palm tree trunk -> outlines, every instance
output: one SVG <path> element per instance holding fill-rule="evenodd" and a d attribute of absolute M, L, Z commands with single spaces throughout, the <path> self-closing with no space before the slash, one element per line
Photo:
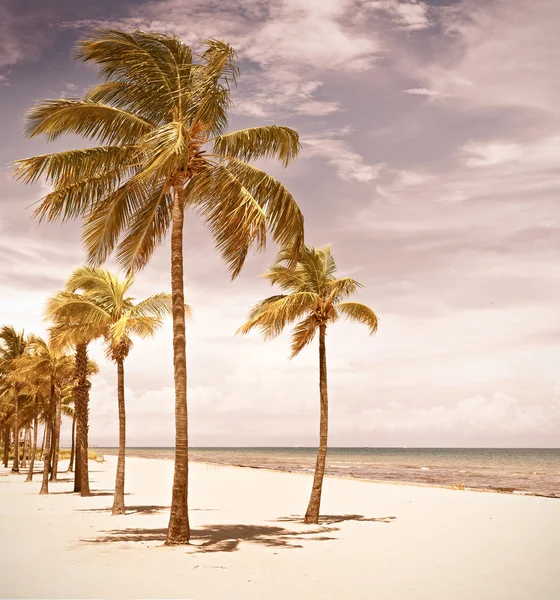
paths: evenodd
<path fill-rule="evenodd" d="M 28 451 L 28 429 L 26 426 L 23 431 L 23 443 L 21 460 L 20 467 L 21 468 L 25 469 L 27 466 L 27 462 L 26 458 Z"/>
<path fill-rule="evenodd" d="M 34 408 L 34 412 L 33 435 L 33 443 L 28 474 L 25 482 L 30 482 L 33 480 L 34 470 L 34 465 L 36 454 L 37 449 L 38 427 L 38 403 L 37 398 L 35 395 Z"/>
<path fill-rule="evenodd" d="M 48 416 L 45 421 L 46 439 L 43 472 L 42 484 L 40 494 L 48 494 L 49 472 L 50 461 L 51 433 L 52 426 L 51 425 L 51 420 Z"/>
<path fill-rule="evenodd" d="M 46 424 L 46 420 L 45 422 L 43 432 L 43 434 L 41 450 L 40 455 L 42 461 L 44 457 L 45 442 L 46 438 L 46 429 L 47 431 Z"/>
<path fill-rule="evenodd" d="M 19 405 L 19 399 L 18 388 L 17 384 L 14 384 L 15 403 L 14 428 L 14 458 L 12 468 L 12 472 L 19 472 Z"/>
<path fill-rule="evenodd" d="M 86 343 L 81 343 L 76 346 L 76 376 L 77 382 L 75 388 L 75 397 L 77 416 L 77 445 L 79 448 L 80 472 L 80 492 L 81 496 L 90 496 L 88 466 L 88 412 L 89 390 L 90 385 L 87 379 L 87 366 L 88 360 Z"/>
<path fill-rule="evenodd" d="M 75 461 L 74 484 L 74 492 L 80 492 L 81 486 L 81 462 L 80 447 L 77 438 L 77 430 L 76 433 L 76 440 Z"/>
<path fill-rule="evenodd" d="M 184 178 L 175 182 L 172 215 L 171 260 L 173 339 L 175 397 L 175 460 L 171 510 L 166 545 L 188 544 L 190 539 L 190 528 L 188 514 L 188 424 L 187 401 L 186 340 L 184 297 L 183 260 L 183 228 L 185 201 Z"/>
<path fill-rule="evenodd" d="M 61 393 L 57 394 L 55 409 L 54 428 L 53 451 L 52 461 L 53 465 L 50 480 L 53 481 L 57 481 L 60 439 L 61 421 L 61 400 L 62 402 Z"/>
<path fill-rule="evenodd" d="M 72 421 L 71 448 L 71 452 L 69 464 L 67 471 L 68 472 L 72 472 L 74 467 L 75 449 L 75 434 L 76 418 L 75 411 L 73 417 Z"/>
<path fill-rule="evenodd" d="M 10 440 L 10 436 L 11 434 L 9 426 L 4 427 L 4 448 L 3 465 L 6 469 L 8 466 L 9 458 Z"/>
<path fill-rule="evenodd" d="M 55 394 L 54 381 L 51 384 L 51 389 L 49 405 L 45 415 L 45 430 L 46 434 L 45 449 L 43 473 L 42 484 L 40 494 L 48 494 L 49 472 L 51 453 L 51 446 L 52 442 L 51 438 L 53 425 L 52 412 L 55 399 Z"/>
<path fill-rule="evenodd" d="M 112 509 L 112 515 L 125 515 L 124 493 L 125 481 L 125 458 L 126 436 L 125 390 L 124 387 L 124 361 L 120 358 L 117 362 L 118 378 L 118 403 L 119 425 L 119 448 L 114 499 Z"/>
<path fill-rule="evenodd" d="M 328 434 L 328 401 L 327 378 L 326 349 L 325 345 L 326 329 L 326 325 L 322 324 L 319 329 L 320 385 L 320 435 L 319 446 L 310 501 L 305 515 L 304 522 L 317 524 L 319 520 L 320 506 L 323 481 L 326 461 Z"/>

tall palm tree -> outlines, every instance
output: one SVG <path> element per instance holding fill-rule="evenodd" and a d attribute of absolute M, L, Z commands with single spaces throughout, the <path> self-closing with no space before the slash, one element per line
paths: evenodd
<path fill-rule="evenodd" d="M 119 447 L 114 500 L 112 510 L 112 515 L 125 514 L 124 494 L 125 470 L 126 421 L 124 382 L 124 362 L 132 347 L 131 334 L 146 338 L 153 336 L 163 323 L 163 318 L 171 313 L 171 295 L 163 293 L 153 295 L 137 303 L 128 294 L 134 282 L 134 278 L 131 274 L 120 281 L 117 276 L 102 268 L 79 267 L 73 273 L 65 286 L 70 293 L 82 290 L 78 301 L 66 304 L 63 316 L 81 318 L 96 325 L 103 330 L 107 357 L 116 363 L 118 380 Z"/>
<path fill-rule="evenodd" d="M 0 330 L 0 363 L 8 373 L 14 370 L 14 364 L 17 359 L 23 357 L 27 350 L 27 340 L 23 331 L 16 331 L 13 326 L 3 326 Z M 14 418 L 14 459 L 12 468 L 12 472 L 19 472 L 19 452 L 20 448 L 19 441 L 20 428 L 19 421 L 19 384 L 13 380 Z"/>
<path fill-rule="evenodd" d="M 289 323 L 298 322 L 292 333 L 292 350 L 290 359 L 294 357 L 319 334 L 320 418 L 319 446 L 311 495 L 305 518 L 305 523 L 318 523 L 321 497 L 327 450 L 328 424 L 328 402 L 326 348 L 325 344 L 327 325 L 336 321 L 341 315 L 368 326 L 370 335 L 377 331 L 378 321 L 376 314 L 362 303 L 342 301 L 356 292 L 361 285 L 351 278 L 335 278 L 337 268 L 328 245 L 322 248 L 306 247 L 302 250 L 295 271 L 289 268 L 290 255 L 285 251 L 280 253 L 275 264 L 262 277 L 279 286 L 286 294 L 275 295 L 257 303 L 250 312 L 248 320 L 237 332 L 245 334 L 258 327 L 268 340 L 280 334 Z"/>
<path fill-rule="evenodd" d="M 167 544 L 189 543 L 190 533 L 188 517 L 188 436 L 183 261 L 183 226 L 185 209 L 192 208 L 203 217 L 234 278 L 241 270 L 250 247 L 264 248 L 268 229 L 277 243 L 297 249 L 303 242 L 303 217 L 291 194 L 276 180 L 249 162 L 261 158 L 278 158 L 285 166 L 295 158 L 300 148 L 298 134 L 288 127 L 262 126 L 226 134 L 231 87 L 236 81 L 238 70 L 233 49 L 221 40 L 207 40 L 204 52 L 193 60 L 192 49 L 175 37 L 137 31 L 128 33 L 102 29 L 80 43 L 76 58 L 98 64 L 103 81 L 79 100 L 64 99 L 41 102 L 27 116 L 27 136 L 45 135 L 51 141 L 66 133 L 80 135 L 101 145 L 94 147 L 39 156 L 16 162 L 15 178 L 31 184 L 43 176 L 54 189 L 39 204 L 36 215 L 50 220 L 76 218 L 85 219 L 85 243 L 90 264 L 101 265 L 116 247 L 118 262 L 130 272 L 143 267 L 171 228 L 171 286 L 173 302 L 173 338 L 176 428 L 174 481 Z"/>

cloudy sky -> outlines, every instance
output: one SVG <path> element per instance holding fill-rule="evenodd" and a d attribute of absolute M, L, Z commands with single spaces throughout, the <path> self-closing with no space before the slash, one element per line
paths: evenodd
<path fill-rule="evenodd" d="M 96 27 L 138 28 L 176 34 L 194 47 L 207 37 L 223 38 L 237 49 L 242 73 L 231 117 L 231 128 L 268 124 L 283 124 L 299 130 L 303 148 L 300 158 L 285 170 L 273 163 L 266 167 L 289 187 L 305 213 L 308 244 L 332 243 L 341 275 L 352 275 L 366 286 L 358 297 L 380 315 L 379 334 L 369 338 L 365 327 L 339 322 L 328 331 L 328 350 L 332 446 L 558 446 L 560 438 L 560 216 L 560 37 L 560 3 L 556 0 L 231 0 L 136 0 L 81 2 L 70 0 L 3 0 L 0 4 L 0 169 L 0 322 L 45 334 L 42 311 L 46 297 L 60 289 L 71 270 L 83 260 L 78 224 L 39 224 L 31 220 L 29 207 L 45 192 L 43 186 L 26 187 L 8 179 L 9 164 L 17 158 L 81 145 L 78 139 L 64 139 L 52 145 L 22 138 L 22 115 L 37 99 L 78 96 L 97 78 L 94 69 L 71 60 L 74 41 Z M 233 284 L 195 213 L 186 215 L 186 295 L 195 313 L 188 330 L 189 393 L 192 445 L 315 445 L 318 425 L 318 352 L 315 344 L 290 362 L 288 336 L 265 344 L 257 334 L 242 339 L 233 335 L 251 305 L 272 291 L 258 276 L 272 260 L 276 249 L 252 258 Z M 126 365 L 129 445 L 172 445 L 174 433 L 170 323 L 153 341 L 138 341 Z M 117 444 L 115 369 L 95 346 L 92 352 L 102 365 L 92 389 L 90 434 L 93 445 Z M 169 289 L 169 247 L 164 245 L 136 281 L 136 298 Z"/>

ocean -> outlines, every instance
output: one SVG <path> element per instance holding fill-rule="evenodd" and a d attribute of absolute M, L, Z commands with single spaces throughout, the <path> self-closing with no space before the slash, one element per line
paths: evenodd
<path fill-rule="evenodd" d="M 560 498 L 560 449 L 394 448 L 330 448 L 328 452 L 326 474 L 331 476 L 346 477 L 374 481 L 411 483 L 441 486 L 462 485 L 466 488 L 480 489 L 514 493 L 525 493 Z M 292 472 L 313 472 L 317 449 L 304 447 L 233 447 L 205 448 L 190 448 L 190 461 Z M 132 448 L 127 448 L 127 455 L 132 456 L 170 460 L 174 458 L 174 448 Z M 117 454 L 117 448 L 95 448 L 100 452 L 107 454 Z"/>

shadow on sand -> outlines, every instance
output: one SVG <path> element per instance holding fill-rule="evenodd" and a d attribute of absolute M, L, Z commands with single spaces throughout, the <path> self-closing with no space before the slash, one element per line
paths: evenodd
<path fill-rule="evenodd" d="M 393 522 L 392 521 L 397 518 L 393 516 L 384 517 L 368 518 L 362 515 L 356 514 L 347 514 L 345 515 L 321 515 L 319 519 L 319 523 L 323 523 L 329 525 L 340 523 L 347 521 L 374 522 L 387 523 Z M 293 522 L 295 523 L 304 521 L 302 515 L 291 515 L 289 516 L 276 519 L 277 522 Z"/>
<path fill-rule="evenodd" d="M 191 533 L 191 548 L 197 553 L 222 552 L 232 552 L 238 550 L 240 543 L 245 542 L 258 544 L 266 547 L 295 549 L 304 547 L 298 542 L 303 540 L 318 541 L 330 541 L 336 539 L 330 535 L 340 530 L 332 524 L 348 521 L 360 521 L 389 523 L 396 517 L 367 518 L 362 515 L 349 514 L 351 515 L 326 515 L 321 518 L 321 524 L 312 526 L 303 525 L 301 530 L 291 530 L 280 526 L 270 525 L 226 524 L 211 525 L 201 528 L 193 529 Z M 111 530 L 100 536 L 80 540 L 89 543 L 164 542 L 167 534 L 167 529 L 131 528 L 119 530 Z M 301 517 L 292 516 L 281 518 L 276 520 L 301 524 Z M 141 509 L 148 509 L 153 508 L 158 510 L 166 507 L 137 507 Z"/>

